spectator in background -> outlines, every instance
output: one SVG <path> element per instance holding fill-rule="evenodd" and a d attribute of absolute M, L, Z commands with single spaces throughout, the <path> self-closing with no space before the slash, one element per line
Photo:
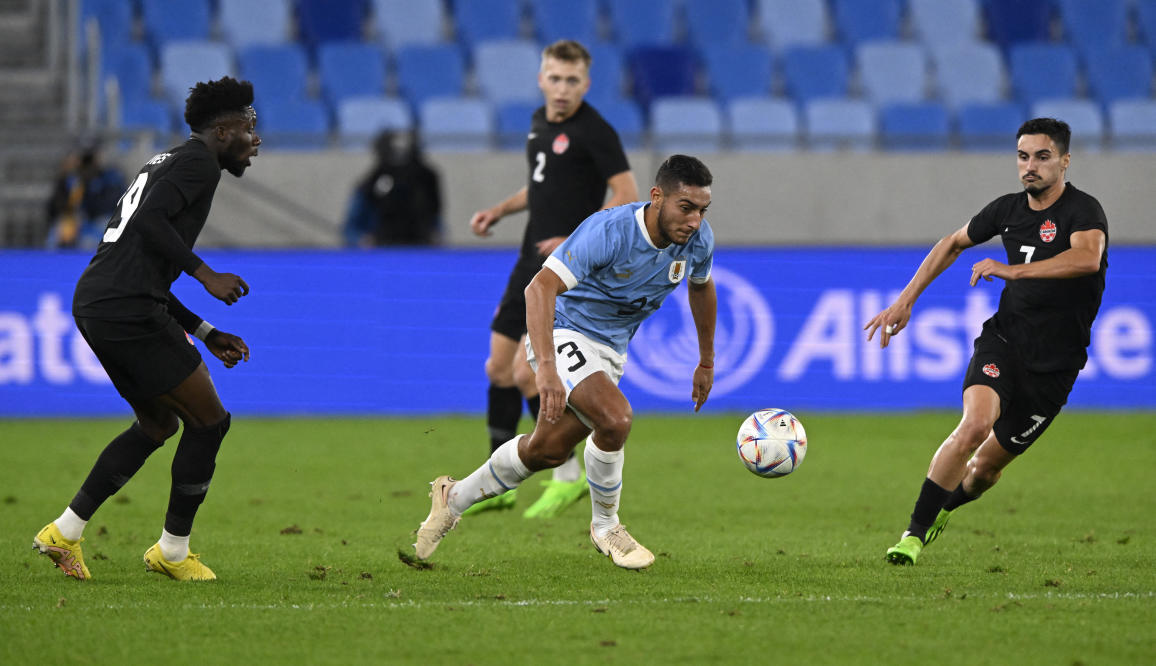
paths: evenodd
<path fill-rule="evenodd" d="M 100 143 L 94 142 L 68 154 L 62 161 L 47 208 L 49 231 L 46 245 L 50 248 L 95 248 L 99 242 L 106 223 L 116 209 L 121 195 L 126 188 L 125 178 L 118 169 L 103 165 Z"/>
<path fill-rule="evenodd" d="M 344 242 L 349 247 L 369 247 L 385 245 L 429 245 L 439 243 L 441 238 L 441 197 L 439 176 L 424 160 L 414 132 L 386 130 L 374 140 L 375 163 L 371 171 L 357 185 L 352 195 L 344 226 Z"/>

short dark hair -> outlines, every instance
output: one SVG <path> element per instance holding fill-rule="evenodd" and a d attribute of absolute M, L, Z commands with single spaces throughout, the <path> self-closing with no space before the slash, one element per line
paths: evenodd
<path fill-rule="evenodd" d="M 542 61 L 544 65 L 546 58 L 553 58 L 562 62 L 577 63 L 582 63 L 589 69 L 592 62 L 592 57 L 587 49 L 579 42 L 572 40 L 563 39 L 555 42 L 547 46 L 542 53 Z"/>
<path fill-rule="evenodd" d="M 696 187 L 710 187 L 713 181 L 713 177 L 709 169 L 701 161 L 694 157 L 680 154 L 676 154 L 667 158 L 660 166 L 657 172 L 655 183 L 665 194 L 677 190 L 680 184 Z"/>
<path fill-rule="evenodd" d="M 1055 143 L 1061 155 L 1068 154 L 1071 136 L 1071 127 L 1064 121 L 1052 118 L 1034 118 L 1023 123 L 1017 132 L 1016 137 L 1017 141 L 1022 136 L 1026 134 L 1045 134 Z"/>
<path fill-rule="evenodd" d="M 253 85 L 248 81 L 239 81 L 227 75 L 217 81 L 199 82 L 191 88 L 187 98 L 184 116 L 186 122 L 193 131 L 202 131 L 210 127 L 223 115 L 235 113 L 246 113 L 254 100 Z"/>

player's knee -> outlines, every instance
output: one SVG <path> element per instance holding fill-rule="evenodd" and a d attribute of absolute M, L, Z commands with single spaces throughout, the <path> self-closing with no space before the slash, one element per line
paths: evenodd
<path fill-rule="evenodd" d="M 964 419 L 952 434 L 953 445 L 962 453 L 969 455 L 975 452 L 987 437 L 991 430 L 991 424 L 970 419 Z"/>
<path fill-rule="evenodd" d="M 619 414 L 607 415 L 598 421 L 594 436 L 598 446 L 604 450 L 618 450 L 623 447 L 632 427 L 632 411 L 628 410 Z"/>
<path fill-rule="evenodd" d="M 492 358 L 488 358 L 485 363 L 485 371 L 490 383 L 499 386 L 511 386 L 515 385 L 514 371 L 509 364 L 498 363 Z"/>
<path fill-rule="evenodd" d="M 973 459 L 969 464 L 970 487 L 981 492 L 992 487 L 998 482 L 1002 475 L 1002 470 L 993 465 L 991 465 L 979 460 Z"/>
<path fill-rule="evenodd" d="M 141 431 L 152 440 L 156 442 L 162 443 L 177 433 L 180 423 L 176 415 L 171 412 L 165 416 L 148 416 L 142 417 L 138 414 L 138 421 Z"/>

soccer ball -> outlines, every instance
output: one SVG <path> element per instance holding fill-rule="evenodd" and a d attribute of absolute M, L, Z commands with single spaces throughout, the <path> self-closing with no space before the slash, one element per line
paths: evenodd
<path fill-rule="evenodd" d="M 772 408 L 757 411 L 745 419 L 737 434 L 737 455 L 751 472 L 762 477 L 775 478 L 791 474 L 803 461 L 807 448 L 807 437 L 803 426 L 797 418 L 785 410 Z"/>

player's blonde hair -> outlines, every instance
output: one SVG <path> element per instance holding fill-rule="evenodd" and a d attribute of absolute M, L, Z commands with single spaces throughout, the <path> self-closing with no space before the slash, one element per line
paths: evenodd
<path fill-rule="evenodd" d="M 564 62 L 574 63 L 581 62 L 589 69 L 592 62 L 592 58 L 588 50 L 578 41 L 562 39 L 549 45 L 542 51 L 542 66 L 544 67 L 547 59 L 552 58 Z"/>

